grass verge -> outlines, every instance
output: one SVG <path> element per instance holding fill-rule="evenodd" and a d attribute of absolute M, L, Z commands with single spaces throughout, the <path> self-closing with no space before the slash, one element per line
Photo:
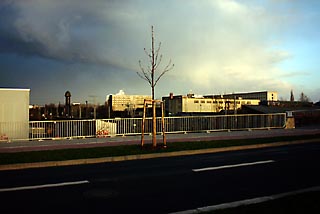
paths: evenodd
<path fill-rule="evenodd" d="M 152 149 L 148 143 L 143 149 L 138 145 L 127 145 L 108 147 L 86 148 L 68 149 L 24 152 L 10 153 L 0 153 L 0 165 L 20 163 L 27 163 L 51 161 L 57 161 L 81 159 L 91 158 L 108 157 L 141 154 L 168 152 L 203 149 L 247 145 L 262 144 L 287 141 L 302 140 L 320 138 L 320 135 L 302 135 L 300 136 L 289 136 L 265 138 L 253 139 L 225 140 L 206 141 L 186 142 L 182 142 L 168 143 L 168 147 L 165 149 L 161 147 L 154 149 Z"/>

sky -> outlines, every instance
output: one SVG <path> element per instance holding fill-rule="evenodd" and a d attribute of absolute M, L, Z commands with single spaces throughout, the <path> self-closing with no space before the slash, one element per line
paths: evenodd
<path fill-rule="evenodd" d="M 151 26 L 154 26 L 156 47 L 161 42 L 160 52 L 163 57 L 157 71 L 158 76 L 171 59 L 175 67 L 160 79 L 156 87 L 156 98 L 166 96 L 171 92 L 177 95 L 191 93 L 203 95 L 259 91 L 277 91 L 279 99 L 288 100 L 292 89 L 297 100 L 301 91 L 315 102 L 320 101 L 320 73 L 318 69 L 320 42 L 320 1 L 316 0 L 301 1 L 297 0 L 125 0 L 92 0 L 88 1 L 74 0 L 0 0 L 0 87 L 31 88 L 30 104 L 64 103 L 64 93 L 70 90 L 72 102 L 89 102 L 104 103 L 108 94 L 115 94 L 120 90 L 124 90 L 126 94 L 152 94 L 148 83 L 136 74 L 140 72 L 139 59 L 146 67 L 149 62 L 144 50 L 151 50 Z"/>

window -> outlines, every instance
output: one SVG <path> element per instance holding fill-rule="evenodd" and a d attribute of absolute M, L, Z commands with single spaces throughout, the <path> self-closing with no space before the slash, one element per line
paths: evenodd
<path fill-rule="evenodd" d="M 199 103 L 199 101 L 197 100 L 195 100 L 194 103 Z"/>
<path fill-rule="evenodd" d="M 207 101 L 207 103 L 212 103 L 212 101 Z"/>
<path fill-rule="evenodd" d="M 201 101 L 201 103 L 205 103 L 205 101 Z"/>

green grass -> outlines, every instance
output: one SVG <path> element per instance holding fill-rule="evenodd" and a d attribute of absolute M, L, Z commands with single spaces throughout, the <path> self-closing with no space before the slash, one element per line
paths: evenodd
<path fill-rule="evenodd" d="M 193 150 L 211 148 L 217 148 L 234 146 L 247 145 L 271 143 L 275 142 L 284 141 L 288 141 L 317 138 L 320 138 L 320 135 L 306 135 L 304 136 L 290 136 L 266 138 L 252 139 L 230 140 L 203 141 L 189 142 L 182 142 L 168 143 L 168 147 L 165 149 L 161 147 L 154 149 L 150 148 L 149 144 L 142 149 L 141 149 L 140 145 L 127 145 L 108 147 L 85 148 L 69 149 L 54 150 L 38 151 L 22 152 L 12 153 L 0 153 L 0 165 L 6 164 L 23 163 L 41 162 L 48 161 L 57 161 L 78 159 L 106 157 L 117 156 L 152 153 L 170 152 L 188 150 Z"/>
<path fill-rule="evenodd" d="M 316 214 L 320 213 L 320 194 L 319 190 L 314 192 L 311 192 L 290 196 L 262 203 L 243 206 L 208 212 L 205 213 L 210 214 L 257 214 L 255 213 L 264 214 L 284 214 L 288 213 L 293 214 L 300 214 L 304 213 L 309 214 Z"/>

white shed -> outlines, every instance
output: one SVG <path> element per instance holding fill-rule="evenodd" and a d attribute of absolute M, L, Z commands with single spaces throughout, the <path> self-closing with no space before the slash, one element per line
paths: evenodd
<path fill-rule="evenodd" d="M 4 88 L 0 88 L 0 140 L 13 139 L 29 139 L 29 105 L 30 89 L 18 89 Z"/>

